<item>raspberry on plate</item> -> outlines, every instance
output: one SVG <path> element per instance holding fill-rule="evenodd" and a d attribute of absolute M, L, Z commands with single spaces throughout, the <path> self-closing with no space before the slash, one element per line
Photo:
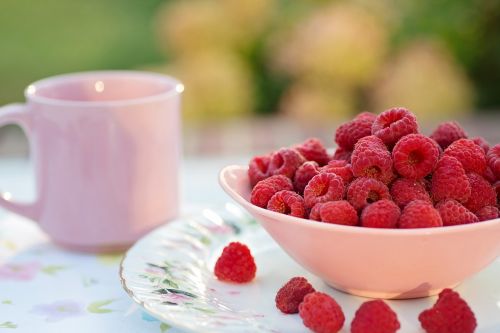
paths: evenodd
<path fill-rule="evenodd" d="M 372 125 L 374 120 L 367 117 L 361 117 L 342 124 L 337 129 L 335 135 L 335 141 L 338 145 L 340 147 L 348 151 L 352 150 L 357 141 L 363 137 L 371 135 Z"/>
<path fill-rule="evenodd" d="M 473 142 L 483 149 L 486 155 L 487 154 L 490 148 L 490 146 L 489 144 L 483 137 L 479 136 L 480 137 L 475 137 L 471 139 Z"/>
<path fill-rule="evenodd" d="M 268 203 L 267 209 L 273 211 L 287 215 L 303 218 L 305 215 L 305 210 L 304 201 L 302 197 L 298 194 L 292 191 L 284 190 L 276 193 L 272 196 Z"/>
<path fill-rule="evenodd" d="M 380 138 L 387 146 L 391 147 L 402 137 L 409 134 L 418 133 L 418 124 L 415 115 L 405 108 L 397 107 L 385 111 L 378 115 L 372 125 L 372 134 Z"/>
<path fill-rule="evenodd" d="M 471 186 L 463 168 L 459 161 L 453 157 L 447 156 L 443 156 L 438 162 L 432 177 L 431 190 L 433 199 L 437 202 L 447 199 L 454 199 L 462 203 L 467 201 L 471 194 Z"/>
<path fill-rule="evenodd" d="M 361 177 L 354 180 L 349 186 L 347 190 L 347 199 L 352 206 L 357 210 L 361 210 L 367 205 L 382 199 L 391 199 L 388 187 L 382 182 L 372 178 Z"/>
<path fill-rule="evenodd" d="M 430 136 L 433 139 L 440 145 L 442 149 L 446 149 L 449 145 L 455 141 L 463 138 L 467 138 L 467 134 L 459 124 L 455 121 L 451 121 L 449 122 L 445 122 L 438 125 L 438 126 Z"/>
<path fill-rule="evenodd" d="M 320 203 L 331 201 L 341 200 L 344 196 L 345 190 L 343 181 L 341 177 L 335 174 L 329 173 L 320 173 L 312 178 L 307 185 L 304 190 L 304 200 L 306 208 L 312 208 L 315 204 Z"/>
<path fill-rule="evenodd" d="M 351 324 L 351 333 L 394 333 L 399 330 L 400 326 L 397 315 L 384 301 L 378 299 L 364 302 L 355 313 L 355 316 Z"/>
<path fill-rule="evenodd" d="M 350 183 L 353 178 L 352 167 L 347 161 L 343 160 L 331 160 L 327 165 L 323 166 L 320 170 L 321 173 L 331 173 L 335 174 L 339 176 L 343 179 L 344 183 L 345 184 L 346 184 Z"/>
<path fill-rule="evenodd" d="M 398 222 L 401 212 L 399 208 L 392 200 L 382 199 L 371 204 L 365 207 L 362 212 L 361 217 L 361 224 L 363 227 L 380 228 L 397 228 Z"/>
<path fill-rule="evenodd" d="M 253 257 L 248 247 L 244 244 L 237 242 L 232 242 L 224 248 L 222 253 L 215 265 L 214 271 L 215 275 L 219 280 L 240 283 L 250 282 L 255 276 L 257 268 Z"/>
<path fill-rule="evenodd" d="M 423 311 L 418 318 L 423 329 L 428 333 L 472 333 L 475 331 L 477 324 L 475 316 L 466 301 L 462 299 L 458 293 L 450 289 L 445 289 L 439 294 L 439 298 L 432 308 Z"/>
<path fill-rule="evenodd" d="M 471 193 L 470 197 L 464 204 L 464 206 L 473 212 L 475 212 L 485 206 L 496 206 L 497 200 L 495 190 L 488 181 L 481 176 L 475 173 L 469 173 L 467 175 L 471 189 Z"/>
<path fill-rule="evenodd" d="M 410 134 L 401 138 L 396 144 L 392 152 L 394 167 L 401 176 L 411 179 L 419 179 L 425 177 L 433 171 L 437 163 L 439 156 L 439 151 L 433 140 L 421 134 Z"/>
<path fill-rule="evenodd" d="M 310 138 L 301 144 L 294 147 L 305 159 L 309 161 L 313 161 L 317 162 L 321 166 L 327 164 L 330 159 L 326 149 L 319 139 L 315 138 Z"/>
<path fill-rule="evenodd" d="M 301 165 L 297 170 L 294 176 L 294 180 L 293 182 L 295 190 L 300 194 L 303 193 L 306 186 L 313 177 L 320 173 L 320 171 L 318 163 L 314 161 L 308 161 Z"/>
<path fill-rule="evenodd" d="M 391 155 L 381 140 L 374 136 L 368 136 L 359 140 L 356 144 L 351 157 L 352 170 L 355 177 L 367 177 L 374 178 L 381 181 L 386 184 L 390 183 L 394 177 L 393 168 L 393 163 Z"/>
<path fill-rule="evenodd" d="M 344 225 L 354 226 L 358 224 L 358 216 L 356 211 L 345 199 L 340 201 L 332 201 L 324 203 L 320 208 L 320 215 L 322 223 L 323 222 Z"/>
<path fill-rule="evenodd" d="M 297 151 L 294 149 L 282 148 L 272 154 L 270 158 L 269 167 L 269 175 L 284 175 L 291 179 L 293 179 L 295 173 L 299 166 L 303 164 L 305 161 L 304 157 Z"/>
<path fill-rule="evenodd" d="M 477 213 L 475 213 L 479 221 L 485 221 L 495 219 L 499 217 L 499 210 L 497 207 L 493 206 L 486 206 L 475 212 Z"/>
<path fill-rule="evenodd" d="M 497 144 L 491 148 L 488 152 L 487 157 L 487 161 L 489 166 L 495 175 L 496 179 L 500 181 L 500 144 Z"/>
<path fill-rule="evenodd" d="M 260 181 L 267 178 L 269 175 L 269 170 L 270 156 L 256 156 L 250 161 L 249 165 L 248 174 L 251 186 L 254 186 Z"/>
<path fill-rule="evenodd" d="M 485 171 L 487 163 L 485 154 L 482 148 L 475 144 L 472 140 L 466 139 L 459 139 L 446 148 L 443 154 L 449 156 L 454 157 L 461 163 L 463 167 L 466 172 L 474 172 L 483 175 Z"/>
<path fill-rule="evenodd" d="M 288 177 L 281 175 L 276 175 L 265 179 L 258 182 L 253 189 L 251 193 L 251 203 L 258 206 L 263 208 L 267 207 L 269 201 L 272 196 L 277 192 L 283 190 L 292 190 L 293 186 L 291 181 Z"/>
<path fill-rule="evenodd" d="M 444 226 L 448 226 L 464 224 L 479 222 L 478 217 L 457 201 L 452 199 L 448 199 L 437 203 L 436 208 L 439 212 Z"/>
<path fill-rule="evenodd" d="M 294 277 L 287 282 L 284 286 L 280 288 L 276 295 L 275 299 L 276 307 L 282 312 L 286 314 L 291 314 L 299 312 L 299 305 L 303 300 L 306 295 L 316 291 L 309 282 L 303 277 Z"/>
<path fill-rule="evenodd" d="M 336 333 L 340 331 L 344 325 L 345 317 L 341 308 L 335 300 L 327 294 L 319 292 L 313 292 L 306 295 L 303 301 L 299 306 L 299 314 L 303 321 L 304 325 L 316 333 Z"/>
<path fill-rule="evenodd" d="M 415 200 L 406 205 L 400 217 L 399 222 L 399 228 L 419 228 L 438 227 L 443 226 L 443 222 L 439 213 L 429 202 L 421 200 Z"/>
<path fill-rule="evenodd" d="M 347 150 L 341 147 L 338 147 L 335 151 L 333 157 L 332 155 L 332 160 L 346 160 L 344 161 L 350 162 L 351 160 L 352 151 L 351 150 Z"/>
<path fill-rule="evenodd" d="M 397 178 L 392 184 L 390 189 L 390 193 L 394 201 L 400 208 L 404 208 L 408 203 L 414 200 L 423 200 L 432 203 L 429 193 L 427 192 L 425 184 L 423 180 L 414 180 L 403 178 Z"/>

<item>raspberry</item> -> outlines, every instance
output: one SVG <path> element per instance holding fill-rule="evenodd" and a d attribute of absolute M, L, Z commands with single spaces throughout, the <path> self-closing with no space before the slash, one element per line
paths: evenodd
<path fill-rule="evenodd" d="M 303 277 L 295 277 L 290 280 L 282 287 L 279 290 L 275 298 L 276 307 L 282 312 L 288 314 L 299 313 L 299 305 L 303 300 L 306 295 L 316 291 L 309 282 Z"/>
<path fill-rule="evenodd" d="M 304 300 L 299 306 L 299 314 L 303 321 L 304 325 L 316 333 L 335 333 L 341 330 L 344 324 L 345 317 L 341 308 L 335 300 L 327 294 L 319 292 L 314 292 L 305 296 Z"/>
<path fill-rule="evenodd" d="M 269 164 L 269 171 L 270 175 L 284 175 L 291 179 L 293 179 L 295 173 L 299 166 L 305 162 L 304 157 L 300 153 L 293 149 L 286 148 L 282 148 L 271 155 L 271 158 Z"/>
<path fill-rule="evenodd" d="M 301 144 L 294 147 L 294 149 L 298 151 L 305 159 L 309 161 L 313 161 L 317 162 L 321 166 L 327 164 L 330 159 L 326 149 L 319 139 L 315 138 L 310 138 Z"/>
<path fill-rule="evenodd" d="M 416 228 L 439 227 L 443 225 L 443 223 L 439 213 L 429 202 L 421 200 L 415 200 L 406 205 L 400 217 L 399 222 L 399 228 Z"/>
<path fill-rule="evenodd" d="M 488 151 L 487 157 L 487 161 L 489 166 L 495 175 L 496 179 L 500 179 L 500 144 L 498 144 L 494 146 Z"/>
<path fill-rule="evenodd" d="M 484 206 L 484 207 L 480 209 L 475 213 L 479 221 L 485 221 L 495 219 L 499 217 L 499 211 L 497 207 L 493 206 Z"/>
<path fill-rule="evenodd" d="M 418 124 L 415 115 L 405 108 L 393 108 L 380 113 L 372 124 L 372 134 L 378 137 L 387 145 L 391 147 L 402 137 L 409 134 L 418 133 Z"/>
<path fill-rule="evenodd" d="M 321 221 L 328 223 L 338 224 L 345 225 L 349 225 L 353 226 L 358 224 L 358 218 L 356 210 L 345 200 L 339 201 L 332 201 L 324 203 L 320 208 Z"/>
<path fill-rule="evenodd" d="M 298 194 L 292 191 L 284 190 L 276 193 L 272 196 L 268 203 L 267 208 L 269 210 L 277 212 L 284 214 L 301 218 L 305 216 L 305 212 L 304 201 L 302 197 Z"/>
<path fill-rule="evenodd" d="M 324 203 L 316 203 L 311 209 L 309 213 L 309 219 L 312 220 L 317 221 L 321 221 L 320 210 L 323 204 Z"/>
<path fill-rule="evenodd" d="M 433 139 L 440 145 L 442 149 L 446 149 L 449 145 L 455 141 L 460 139 L 467 138 L 467 134 L 463 129 L 458 123 L 454 121 L 445 122 L 438 125 L 438 126 L 430 136 Z"/>
<path fill-rule="evenodd" d="M 423 180 L 414 180 L 403 178 L 397 178 L 392 184 L 390 189 L 390 193 L 394 201 L 400 208 L 404 208 L 408 203 L 414 200 L 423 200 L 432 203 L 430 196 L 426 189 L 425 184 Z"/>
<path fill-rule="evenodd" d="M 466 172 L 474 172 L 482 175 L 485 171 L 487 164 L 485 155 L 483 150 L 471 140 L 465 139 L 459 139 L 446 148 L 443 154 L 449 156 L 455 157 L 462 165 Z"/>
<path fill-rule="evenodd" d="M 458 160 L 449 156 L 443 156 L 438 162 L 432 177 L 431 192 L 434 200 L 437 202 L 447 199 L 454 199 L 463 203 L 469 199 L 471 192 L 471 188 L 468 179 L 462 166 Z"/>
<path fill-rule="evenodd" d="M 433 140 L 421 134 L 410 134 L 401 138 L 396 144 L 392 152 L 394 167 L 401 176 L 411 179 L 419 179 L 425 177 L 433 171 L 437 163 L 439 156 L 439 151 Z"/>
<path fill-rule="evenodd" d="M 335 141 L 338 145 L 338 146 L 347 150 L 352 150 L 357 141 L 363 137 L 371 135 L 373 120 L 365 117 L 362 117 L 345 123 L 339 126 L 336 131 L 335 136 Z"/>
<path fill-rule="evenodd" d="M 313 177 L 320 173 L 320 171 L 318 163 L 313 161 L 308 161 L 301 165 L 297 170 L 294 176 L 294 186 L 295 190 L 299 193 L 303 193 L 306 186 Z"/>
<path fill-rule="evenodd" d="M 354 149 L 351 159 L 352 168 L 354 176 L 359 177 L 368 177 L 377 179 L 387 184 L 393 179 L 394 175 L 392 168 L 392 164 L 393 164 L 390 152 L 386 148 L 381 140 L 373 136 L 369 136 L 359 140 Z"/>
<path fill-rule="evenodd" d="M 386 199 L 382 199 L 371 204 L 365 207 L 362 212 L 361 217 L 361 225 L 365 227 L 380 228 L 396 228 L 398 223 L 401 212 L 399 208 L 393 201 Z"/>
<path fill-rule="evenodd" d="M 439 297 L 437 301 L 431 309 L 424 310 L 418 317 L 422 327 L 427 333 L 473 333 L 477 325 L 476 319 L 474 314 L 466 302 L 462 299 L 458 293 L 450 289 L 444 289 L 439 295 Z"/>
<path fill-rule="evenodd" d="M 250 282 L 255 277 L 256 271 L 256 265 L 253 257 L 248 247 L 242 243 L 236 242 L 232 242 L 224 248 L 222 253 L 215 264 L 214 273 L 219 280 L 240 283 Z"/>
<path fill-rule="evenodd" d="M 493 188 L 495 189 L 497 197 L 497 202 L 499 202 L 500 204 L 500 180 L 498 181 L 493 184 Z"/>
<path fill-rule="evenodd" d="M 251 193 L 251 203 L 255 205 L 263 208 L 267 207 L 267 205 L 271 197 L 277 192 L 283 190 L 292 190 L 293 186 L 291 180 L 285 176 L 280 175 L 276 175 L 265 179 L 258 182 L 253 189 Z"/>
<path fill-rule="evenodd" d="M 457 201 L 452 199 L 448 199 L 437 203 L 436 208 L 439 212 L 444 226 L 448 226 L 464 224 L 478 222 L 478 218 L 474 214 L 461 204 Z"/>
<path fill-rule="evenodd" d="M 335 151 L 335 152 L 332 158 L 334 160 L 344 160 L 350 163 L 352 151 L 344 149 L 345 148 L 338 147 Z"/>
<path fill-rule="evenodd" d="M 471 189 L 471 194 L 469 199 L 463 205 L 474 213 L 485 206 L 496 206 L 497 200 L 495 190 L 483 177 L 475 173 L 470 173 L 466 175 L 468 177 Z"/>
<path fill-rule="evenodd" d="M 485 170 L 484 177 L 489 183 L 493 184 L 496 180 L 497 179 L 495 175 L 489 166 L 487 166 Z"/>
<path fill-rule="evenodd" d="M 383 300 L 371 300 L 363 303 L 356 312 L 353 320 L 351 324 L 351 333 L 394 333 L 401 327 L 396 314 Z"/>
<path fill-rule="evenodd" d="M 348 184 L 353 178 L 352 167 L 347 161 L 343 160 L 331 160 L 328 164 L 321 168 L 320 171 L 322 173 L 331 173 L 335 174 L 339 176 L 343 179 L 344 183 L 344 184 Z"/>
<path fill-rule="evenodd" d="M 347 199 L 349 202 L 355 209 L 360 210 L 369 204 L 377 201 L 383 199 L 391 199 L 388 187 L 383 183 L 377 180 L 372 178 L 361 177 L 356 179 L 352 182 L 348 188 L 347 193 Z"/>
<path fill-rule="evenodd" d="M 250 185 L 253 187 L 260 181 L 267 178 L 269 175 L 269 170 L 270 156 L 257 156 L 252 159 L 249 164 L 248 175 L 250 181 Z"/>
<path fill-rule="evenodd" d="M 482 137 L 479 136 L 471 139 L 475 144 L 482 148 L 485 153 L 486 154 L 487 154 L 490 148 L 490 146 L 488 142 Z"/>
<path fill-rule="evenodd" d="M 329 173 L 320 173 L 312 178 L 304 190 L 304 199 L 306 208 L 312 208 L 315 204 L 330 201 L 341 200 L 344 196 L 345 190 L 343 181 L 341 177 L 337 175 Z"/>
<path fill-rule="evenodd" d="M 355 120 L 362 119 L 368 119 L 374 121 L 376 119 L 377 115 L 373 113 L 365 111 L 360 113 L 354 118 Z"/>

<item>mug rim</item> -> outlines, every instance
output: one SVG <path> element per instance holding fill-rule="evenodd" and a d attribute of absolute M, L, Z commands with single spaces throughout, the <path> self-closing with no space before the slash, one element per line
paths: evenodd
<path fill-rule="evenodd" d="M 145 104 L 173 97 L 181 94 L 184 90 L 184 86 L 179 80 L 174 77 L 157 73 L 144 71 L 124 70 L 99 70 L 97 71 L 89 71 L 69 73 L 57 75 L 35 81 L 27 86 L 24 91 L 24 95 L 27 101 L 54 106 L 81 107 L 112 106 L 119 106 Z M 53 98 L 35 94 L 39 88 L 56 84 L 69 78 L 82 78 L 95 76 L 98 75 L 125 76 L 145 79 L 165 82 L 169 88 L 162 91 L 162 92 L 147 96 L 127 99 L 98 101 L 72 100 Z"/>

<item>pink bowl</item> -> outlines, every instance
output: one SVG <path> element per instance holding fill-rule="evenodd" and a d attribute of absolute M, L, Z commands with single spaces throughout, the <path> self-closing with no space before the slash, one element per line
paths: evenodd
<path fill-rule="evenodd" d="M 247 174 L 247 166 L 228 166 L 221 171 L 219 181 L 224 190 L 256 219 L 279 245 L 298 263 L 310 272 L 321 278 L 332 287 L 353 294 L 367 297 L 401 299 L 421 297 L 437 294 L 444 288 L 453 287 L 490 264 L 500 253 L 500 219 L 478 223 L 451 227 L 416 229 L 380 229 L 356 227 L 322 223 L 289 216 L 257 207 L 249 202 L 251 190 Z"/>

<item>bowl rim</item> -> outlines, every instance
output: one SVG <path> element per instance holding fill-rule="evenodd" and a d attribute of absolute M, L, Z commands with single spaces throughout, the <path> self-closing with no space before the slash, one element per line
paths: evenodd
<path fill-rule="evenodd" d="M 251 213 L 255 212 L 268 218 L 282 221 L 289 224 L 298 225 L 313 229 L 346 233 L 381 235 L 398 237 L 402 235 L 415 236 L 423 236 L 462 233 L 474 230 L 489 228 L 495 226 L 500 226 L 500 218 L 492 220 L 452 226 L 429 228 L 397 229 L 372 228 L 368 227 L 350 226 L 328 223 L 317 222 L 312 220 L 290 216 L 271 211 L 254 205 L 242 196 L 237 190 L 230 186 L 226 178 L 229 173 L 236 171 L 240 172 L 248 170 L 248 166 L 238 165 L 228 165 L 219 171 L 219 184 L 229 196 Z"/>

